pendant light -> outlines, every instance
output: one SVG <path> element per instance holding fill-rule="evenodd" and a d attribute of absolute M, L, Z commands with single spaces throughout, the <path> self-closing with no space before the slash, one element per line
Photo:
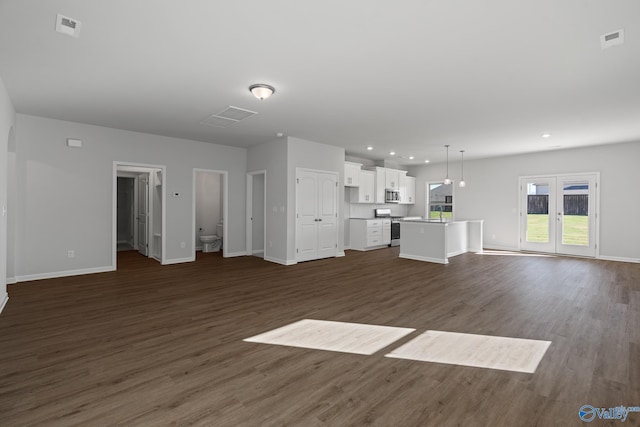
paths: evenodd
<path fill-rule="evenodd" d="M 452 181 L 451 180 L 449 177 L 448 173 L 449 163 L 448 159 L 449 147 L 451 145 L 445 145 L 446 149 L 446 176 L 444 180 L 444 184 L 446 185 L 450 185 Z"/>
<path fill-rule="evenodd" d="M 466 150 L 460 150 L 461 156 L 461 179 L 458 186 L 462 188 L 466 186 L 466 182 L 464 180 L 464 151 Z"/>

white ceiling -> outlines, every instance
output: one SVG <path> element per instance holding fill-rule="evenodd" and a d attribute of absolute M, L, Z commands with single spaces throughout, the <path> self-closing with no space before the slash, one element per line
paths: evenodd
<path fill-rule="evenodd" d="M 390 149 L 402 156 L 401 164 L 443 161 L 445 144 L 451 144 L 452 153 L 465 148 L 465 159 L 590 145 L 640 140 L 640 0 L 483 0 L 323 1 L 277 0 L 267 1 L 157 0 L 0 0 L 0 75 L 18 112 L 22 113 L 222 144 L 246 147 L 276 138 L 277 133 L 344 147 L 349 155 L 378 159 L 389 158 Z M 199 122 L 231 105 L 260 113 L 228 128 L 211 127 Z M 79 39 L 54 32 L 57 13 L 82 21 Z M 267 83 L 277 88 L 273 97 L 259 102 L 247 89 L 252 83 Z M 624 28 L 625 44 L 602 50 L 600 35 Z"/>

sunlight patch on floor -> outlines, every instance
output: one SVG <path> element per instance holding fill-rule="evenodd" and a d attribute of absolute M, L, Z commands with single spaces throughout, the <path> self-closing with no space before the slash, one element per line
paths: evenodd
<path fill-rule="evenodd" d="M 388 346 L 399 339 L 414 331 L 416 329 L 343 322 L 304 319 L 297 322 L 242 340 L 249 342 L 287 346 L 332 351 L 366 355 L 370 355 Z"/>
<path fill-rule="evenodd" d="M 516 338 L 468 334 L 429 330 L 386 355 L 386 357 L 447 364 L 459 365 L 529 373 L 534 373 L 551 343 L 550 341 L 544 341 Z"/>

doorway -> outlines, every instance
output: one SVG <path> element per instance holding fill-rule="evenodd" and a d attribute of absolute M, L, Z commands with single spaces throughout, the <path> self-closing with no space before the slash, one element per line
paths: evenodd
<path fill-rule="evenodd" d="M 246 240 L 247 255 L 257 256 L 264 259 L 266 255 L 266 247 L 265 243 L 266 239 L 266 170 L 252 172 L 247 174 L 247 201 Z"/>
<path fill-rule="evenodd" d="M 164 183 L 165 167 L 161 166 L 114 162 L 112 245 L 112 260 L 113 268 L 117 269 L 117 250 L 137 250 L 141 255 L 154 259 L 163 264 L 165 263 L 165 187 Z"/>
<path fill-rule="evenodd" d="M 119 175 L 117 178 L 117 251 L 125 251 L 137 249 L 137 217 L 136 210 L 137 192 L 135 191 L 138 179 L 138 176 L 125 176 Z"/>
<path fill-rule="evenodd" d="M 193 168 L 193 193 L 192 217 L 193 243 L 193 256 L 192 260 L 196 260 L 196 251 L 204 249 L 200 236 L 215 235 L 221 239 L 219 249 L 212 249 L 222 253 L 223 258 L 229 256 L 228 247 L 228 229 L 226 220 L 228 212 L 228 173 L 225 171 Z"/>
<path fill-rule="evenodd" d="M 521 206 L 520 249 L 530 251 L 592 257 L 597 257 L 598 239 L 598 191 L 599 173 L 574 175 L 562 175 L 520 178 Z"/>

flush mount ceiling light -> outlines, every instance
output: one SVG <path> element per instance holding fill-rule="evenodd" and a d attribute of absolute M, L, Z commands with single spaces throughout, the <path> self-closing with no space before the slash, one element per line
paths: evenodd
<path fill-rule="evenodd" d="M 390 151 L 389 155 L 390 154 L 392 156 L 396 154 L 394 151 Z"/>
<path fill-rule="evenodd" d="M 370 151 L 374 149 L 373 148 L 372 146 L 367 146 L 366 149 Z"/>
<path fill-rule="evenodd" d="M 444 180 L 444 184 L 446 185 L 450 185 L 452 181 L 451 180 L 449 177 L 448 172 L 449 164 L 448 160 L 449 146 L 451 145 L 445 145 L 446 149 L 446 176 Z"/>
<path fill-rule="evenodd" d="M 409 156 L 409 159 L 412 160 L 416 157 L 413 156 Z"/>
<path fill-rule="evenodd" d="M 257 98 L 261 100 L 268 98 L 275 92 L 275 88 L 269 85 L 263 84 L 254 84 L 249 87 L 250 92 Z"/>
<path fill-rule="evenodd" d="M 461 156 L 461 179 L 459 183 L 459 187 L 461 187 L 461 188 L 466 186 L 466 182 L 464 180 L 464 151 L 466 150 L 460 150 Z"/>
<path fill-rule="evenodd" d="M 428 163 L 431 161 L 429 160 L 425 160 L 424 163 Z"/>
<path fill-rule="evenodd" d="M 545 139 L 550 137 L 552 135 L 548 133 L 544 133 L 543 135 L 542 133 L 542 138 L 546 138 Z"/>

